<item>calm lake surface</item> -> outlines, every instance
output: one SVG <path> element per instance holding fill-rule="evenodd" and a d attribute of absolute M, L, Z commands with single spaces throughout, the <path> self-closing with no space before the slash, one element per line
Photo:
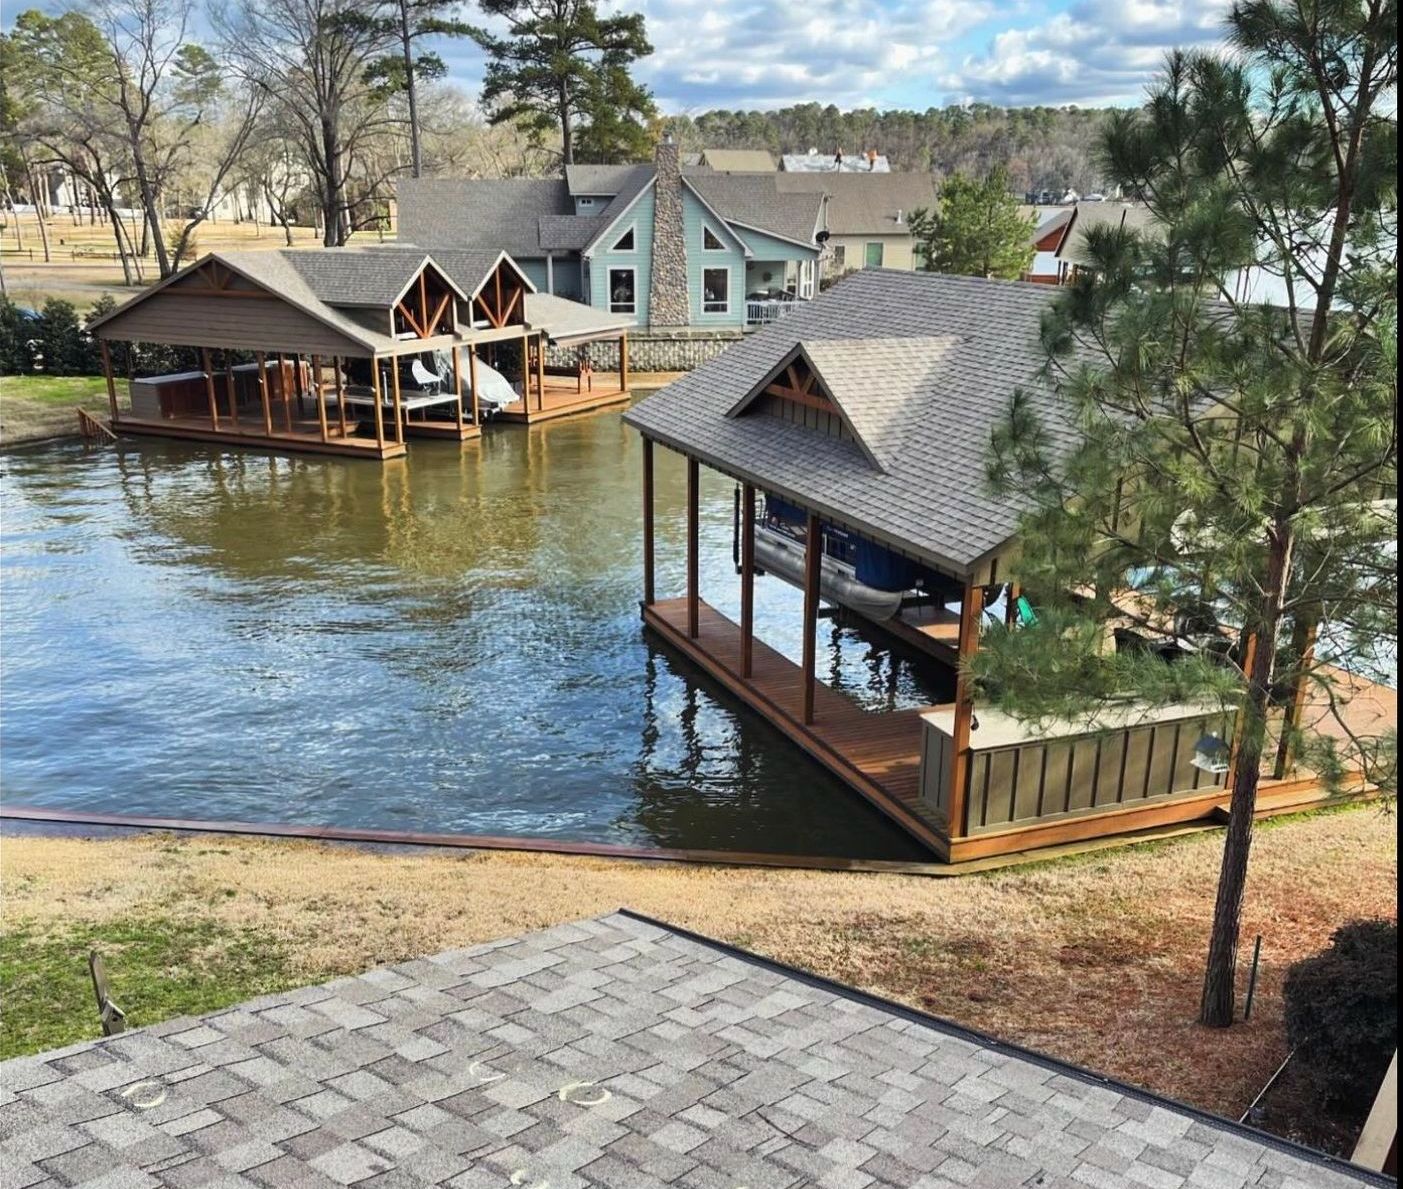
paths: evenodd
<path fill-rule="evenodd" d="M 533 428 L 495 427 L 475 444 L 415 443 L 404 463 L 292 457 L 152 440 L 98 451 L 67 443 L 2 455 L 0 791 L 12 803 L 179 817 L 561 838 L 639 845 L 894 858 L 918 857 L 920 848 L 683 660 L 645 638 L 641 625 L 640 441 L 615 412 Z M 820 621 L 819 676 L 877 710 L 949 700 L 948 673 L 828 621 Z M 702 471 L 702 597 L 737 618 L 740 586 L 732 563 L 733 483 Z M 684 466 L 665 450 L 658 456 L 658 595 L 684 590 Z M 757 635 L 798 662 L 801 655 L 801 593 L 776 579 L 757 581 Z"/>

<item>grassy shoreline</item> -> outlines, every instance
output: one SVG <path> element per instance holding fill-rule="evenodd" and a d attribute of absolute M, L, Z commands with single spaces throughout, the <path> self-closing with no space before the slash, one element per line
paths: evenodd
<path fill-rule="evenodd" d="M 76 410 L 82 407 L 99 416 L 106 416 L 108 404 L 104 377 L 98 376 L 62 376 L 28 375 L 24 376 L 0 376 L 0 446 L 6 447 L 61 437 L 76 436 L 78 432 Z"/>
<path fill-rule="evenodd" d="M 135 1025 L 212 1009 L 256 995 L 627 906 L 1222 1113 L 1240 1113 L 1285 1054 L 1279 993 L 1286 965 L 1323 945 L 1333 929 L 1350 918 L 1396 914 L 1396 846 L 1392 820 L 1369 806 L 1266 823 L 1259 830 L 1243 935 L 1264 934 L 1264 961 L 1252 1021 L 1223 1033 L 1202 1029 L 1193 1020 L 1221 839 L 1210 834 L 954 880 L 838 873 L 683 867 L 509 853 L 388 852 L 312 843 L 147 834 L 101 839 L 23 834 L 3 838 L 0 1055 L 9 1056 L 90 1037 L 98 1031 L 84 964 L 90 944 L 104 951 L 115 994 Z"/>

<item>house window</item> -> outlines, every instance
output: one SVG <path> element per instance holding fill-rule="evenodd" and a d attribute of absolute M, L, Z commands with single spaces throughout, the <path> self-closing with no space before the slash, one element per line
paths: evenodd
<path fill-rule="evenodd" d="M 865 267 L 881 267 L 884 259 L 884 246 L 881 241 L 865 243 Z"/>
<path fill-rule="evenodd" d="M 593 206 L 595 201 L 593 197 L 579 197 L 576 204 L 580 207 L 589 207 Z"/>
<path fill-rule="evenodd" d="M 703 312 L 711 314 L 724 314 L 730 311 L 730 268 L 704 268 L 702 275 Z"/>
<path fill-rule="evenodd" d="M 709 251 L 722 251 L 726 250 L 724 245 L 718 236 L 714 233 L 710 227 L 704 226 L 703 231 L 703 249 Z"/>
<path fill-rule="evenodd" d="M 611 250 L 623 252 L 632 252 L 635 248 L 635 230 L 631 226 L 628 231 L 623 234 L 613 246 Z"/>
<path fill-rule="evenodd" d="M 636 270 L 630 267 L 610 268 L 608 274 L 609 309 L 611 313 L 630 314 L 636 313 Z"/>
<path fill-rule="evenodd" d="M 830 270 L 834 273 L 841 273 L 846 271 L 846 254 L 844 245 L 835 245 L 831 247 Z"/>

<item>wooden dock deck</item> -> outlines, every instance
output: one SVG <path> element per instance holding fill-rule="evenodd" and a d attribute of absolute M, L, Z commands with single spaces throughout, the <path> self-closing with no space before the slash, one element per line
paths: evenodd
<path fill-rule="evenodd" d="M 519 400 L 501 407 L 496 419 L 503 422 L 529 424 L 590 412 L 628 402 L 632 395 L 617 373 L 597 372 L 593 374 L 593 386 L 581 386 L 574 377 L 547 376 L 543 394 L 539 396 L 533 391 L 527 407 Z"/>
<path fill-rule="evenodd" d="M 700 603 L 697 639 L 688 637 L 686 599 L 661 600 L 644 608 L 644 620 L 660 637 L 696 664 L 894 822 L 944 860 L 950 851 L 942 815 L 922 803 L 919 796 L 923 709 L 870 714 L 846 696 L 819 682 L 816 687 L 814 722 L 807 725 L 802 722 L 802 669 L 757 639 L 754 643 L 752 678 L 741 678 L 741 633 L 738 625 L 704 602 Z"/>
<path fill-rule="evenodd" d="M 339 431 L 324 442 L 317 423 L 295 421 L 293 431 L 289 433 L 279 424 L 272 435 L 267 434 L 262 418 L 241 421 L 236 425 L 224 420 L 217 431 L 212 428 L 207 418 L 187 417 L 149 419 L 119 416 L 112 426 L 116 433 L 197 441 L 261 449 L 286 450 L 385 460 L 405 456 L 405 444 L 389 440 L 381 446 L 371 437 L 340 436 Z"/>

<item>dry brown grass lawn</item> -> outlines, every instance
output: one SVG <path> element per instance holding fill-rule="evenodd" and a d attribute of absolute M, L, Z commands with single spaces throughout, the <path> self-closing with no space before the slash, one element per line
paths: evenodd
<path fill-rule="evenodd" d="M 104 293 L 111 293 L 119 302 L 132 294 L 125 288 L 121 264 L 112 256 L 114 245 L 112 229 L 107 224 L 76 223 L 69 215 L 57 215 L 48 222 L 52 261 L 44 263 L 37 223 L 32 213 L 20 216 L 23 255 L 17 249 L 17 241 L 12 221 L 3 232 L 4 264 L 10 295 L 16 302 L 37 308 L 50 296 L 72 301 L 82 312 Z M 205 223 L 196 231 L 196 256 L 215 250 L 271 249 L 287 246 L 281 228 L 222 221 Z M 294 247 L 317 247 L 321 239 L 311 227 L 293 227 Z M 147 283 L 159 278 L 155 260 L 151 257 L 143 262 Z M 376 232 L 357 232 L 354 242 L 379 242 Z"/>
<path fill-rule="evenodd" d="M 627 906 L 1226 1114 L 1240 1114 L 1283 1055 L 1279 990 L 1286 965 L 1323 945 L 1334 927 L 1358 916 L 1396 916 L 1396 851 L 1393 820 L 1375 806 L 1270 823 L 1258 832 L 1244 935 L 1265 934 L 1263 972 L 1252 1021 L 1226 1032 L 1207 1032 L 1193 1021 L 1221 842 L 1217 833 L 961 879 L 670 866 L 505 853 L 383 852 L 305 843 L 146 835 L 104 840 L 8 837 L 0 854 L 6 930 L 24 926 L 33 936 L 150 913 L 254 930 L 287 957 L 293 978 L 306 982 Z"/>

